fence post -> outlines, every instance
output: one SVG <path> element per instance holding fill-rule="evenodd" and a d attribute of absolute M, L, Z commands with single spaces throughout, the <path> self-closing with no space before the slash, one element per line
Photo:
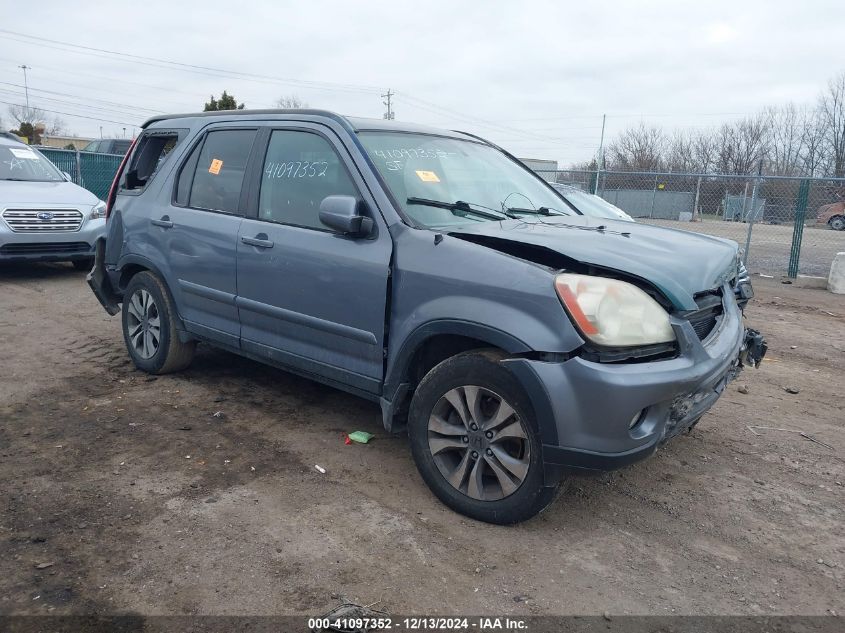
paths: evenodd
<path fill-rule="evenodd" d="M 82 183 L 80 153 L 79 149 L 75 149 L 75 164 L 76 178 L 75 183 L 81 187 Z"/>
<path fill-rule="evenodd" d="M 655 206 L 656 196 L 658 181 L 658 175 L 655 175 L 654 183 L 653 188 L 653 193 L 650 213 L 649 217 L 653 219 L 654 208 Z"/>
<path fill-rule="evenodd" d="M 796 204 L 793 235 L 787 274 L 789 278 L 794 279 L 797 277 L 799 260 L 805 219 L 808 203 L 810 184 L 810 179 L 803 179 L 799 188 Z"/>
<path fill-rule="evenodd" d="M 692 220 L 696 222 L 699 217 L 699 210 L 700 190 L 702 178 L 701 176 L 698 176 L 692 216 Z"/>
<path fill-rule="evenodd" d="M 754 222 L 756 215 L 755 210 L 755 206 L 760 178 L 762 174 L 762 167 L 763 161 L 761 160 L 759 164 L 757 176 L 754 180 L 752 191 L 751 204 L 751 213 L 750 218 L 748 221 L 748 228 L 743 260 L 748 267 L 751 239 Z M 747 182 L 746 184 L 746 192 L 747 190 Z"/>

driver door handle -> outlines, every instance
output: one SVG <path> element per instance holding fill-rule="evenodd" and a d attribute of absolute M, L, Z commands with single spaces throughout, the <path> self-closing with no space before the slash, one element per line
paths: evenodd
<path fill-rule="evenodd" d="M 268 236 L 264 233 L 260 233 L 253 238 L 241 236 L 241 241 L 242 243 L 260 248 L 271 248 L 274 246 L 274 242 L 268 239 Z"/>

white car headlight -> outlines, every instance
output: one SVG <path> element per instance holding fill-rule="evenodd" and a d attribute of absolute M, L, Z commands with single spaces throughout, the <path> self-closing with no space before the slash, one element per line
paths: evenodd
<path fill-rule="evenodd" d="M 103 201 L 99 201 L 92 209 L 90 216 L 91 220 L 92 219 L 106 218 L 106 203 Z"/>
<path fill-rule="evenodd" d="M 674 341 L 676 338 L 665 309 L 641 289 L 630 283 L 607 278 L 573 274 L 559 274 L 555 279 L 555 289 L 569 315 L 582 334 L 591 341 L 599 345 L 617 347 L 646 345 Z"/>

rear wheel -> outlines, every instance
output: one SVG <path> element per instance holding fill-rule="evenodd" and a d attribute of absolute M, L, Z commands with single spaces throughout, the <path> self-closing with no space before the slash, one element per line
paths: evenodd
<path fill-rule="evenodd" d="M 148 373 L 161 374 L 178 371 L 187 367 L 193 358 L 195 342 L 180 342 L 176 326 L 176 316 L 171 299 L 163 283 L 153 273 L 146 271 L 136 274 L 130 281 L 125 291 L 122 307 L 122 326 L 126 347 L 136 367 Z"/>
<path fill-rule="evenodd" d="M 528 519 L 547 507 L 554 498 L 558 488 L 544 486 L 542 457 L 537 422 L 530 401 L 518 381 L 500 362 L 502 356 L 494 351 L 478 351 L 460 354 L 444 361 L 431 370 L 420 383 L 412 400 L 409 416 L 409 431 L 413 456 L 423 478 L 440 500 L 456 511 L 476 519 L 496 524 L 510 524 Z"/>
<path fill-rule="evenodd" d="M 845 230 L 845 216 L 834 216 L 829 220 L 829 224 L 832 229 L 840 231 Z"/>

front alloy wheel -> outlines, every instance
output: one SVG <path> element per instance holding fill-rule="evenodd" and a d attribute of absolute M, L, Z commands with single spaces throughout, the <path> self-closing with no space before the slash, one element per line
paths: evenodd
<path fill-rule="evenodd" d="M 439 399 L 428 421 L 428 445 L 438 470 L 455 489 L 472 498 L 483 501 L 494 501 L 510 496 L 519 488 L 528 473 L 531 451 L 527 435 L 519 416 L 508 402 L 495 392 L 478 386 L 462 386 L 450 390 Z"/>
<path fill-rule="evenodd" d="M 439 363 L 422 378 L 413 395 L 408 416 L 408 431 L 414 460 L 425 482 L 436 496 L 453 510 L 482 521 L 499 524 L 511 524 L 528 519 L 547 507 L 555 497 L 561 482 L 544 472 L 539 425 L 533 404 L 522 385 L 506 364 L 507 357 L 501 350 L 482 349 L 459 353 Z"/>

